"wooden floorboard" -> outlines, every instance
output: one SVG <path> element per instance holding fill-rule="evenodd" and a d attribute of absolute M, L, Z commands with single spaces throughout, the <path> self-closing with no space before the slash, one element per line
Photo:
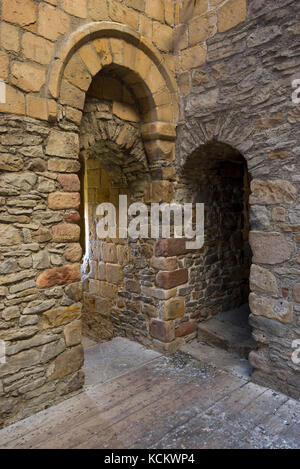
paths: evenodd
<path fill-rule="evenodd" d="M 245 378 L 234 376 L 227 372 L 208 368 L 204 370 L 193 362 L 187 366 L 179 367 L 167 358 L 160 357 L 140 367 L 107 382 L 87 387 L 83 392 L 53 407 L 4 429 L 0 430 L 0 448 L 105 448 L 109 449 L 138 448 L 157 448 L 161 449 L 176 448 L 227 448 L 300 447 L 300 403 L 283 395 L 254 384 Z"/>

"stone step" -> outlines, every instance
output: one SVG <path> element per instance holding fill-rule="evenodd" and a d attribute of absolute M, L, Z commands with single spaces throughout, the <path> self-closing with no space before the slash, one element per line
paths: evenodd
<path fill-rule="evenodd" d="M 251 334 L 251 329 L 248 323 L 249 309 L 248 304 L 241 307 L 218 315 L 198 325 L 198 341 L 204 342 L 211 345 L 221 348 L 230 352 L 234 352 L 243 358 L 247 358 L 251 350 L 255 350 L 257 345 Z"/>

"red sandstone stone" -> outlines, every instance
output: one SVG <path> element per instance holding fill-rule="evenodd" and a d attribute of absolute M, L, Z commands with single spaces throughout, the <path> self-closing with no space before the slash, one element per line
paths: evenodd
<path fill-rule="evenodd" d="M 68 192 L 56 192 L 49 194 L 48 201 L 48 207 L 53 210 L 60 210 L 74 208 L 74 209 L 78 209 L 80 205 L 80 194 L 77 192 L 68 193 Z"/>
<path fill-rule="evenodd" d="M 195 322 L 189 321 L 190 322 L 185 322 L 181 324 L 180 325 L 176 330 L 175 333 L 176 337 L 182 337 L 191 334 L 196 331 L 197 326 Z"/>
<path fill-rule="evenodd" d="M 63 267 L 59 267 L 45 270 L 37 279 L 37 284 L 38 288 L 48 288 L 57 285 L 62 285 L 75 282 L 80 281 L 81 277 L 81 268 L 80 264 L 76 264 L 72 265 L 67 265 Z"/>
<path fill-rule="evenodd" d="M 167 322 L 152 318 L 150 321 L 150 333 L 152 337 L 157 339 L 161 341 L 162 342 L 170 342 L 175 339 L 174 324 L 170 321 Z"/>
<path fill-rule="evenodd" d="M 66 214 L 65 213 L 64 220 L 68 223 L 70 223 L 79 224 L 81 219 L 79 212 L 75 211 L 71 212 L 70 212 Z"/>
<path fill-rule="evenodd" d="M 58 181 L 64 190 L 70 192 L 75 192 L 80 191 L 80 182 L 79 177 L 75 174 L 62 174 L 58 176 Z"/>
<path fill-rule="evenodd" d="M 171 272 L 159 272 L 156 277 L 156 285 L 161 288 L 168 290 L 180 285 L 187 283 L 188 279 L 188 269 L 181 269 Z"/>
<path fill-rule="evenodd" d="M 182 238 L 183 239 L 179 239 L 171 238 L 169 239 L 161 239 L 157 240 L 155 248 L 155 256 L 160 257 L 169 257 L 181 255 L 186 253 L 187 252 L 186 247 L 186 240 Z"/>

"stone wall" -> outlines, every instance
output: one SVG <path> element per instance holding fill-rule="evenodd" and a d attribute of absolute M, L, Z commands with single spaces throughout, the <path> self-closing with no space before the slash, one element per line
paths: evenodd
<path fill-rule="evenodd" d="M 0 365 L 0 427 L 59 401 L 82 387 L 81 307 L 82 303 L 81 260 L 84 248 L 84 327 L 98 338 L 108 338 L 113 334 L 127 335 L 148 345 L 170 352 L 195 335 L 199 310 L 204 305 L 193 281 L 196 262 L 214 262 L 209 254 L 187 253 L 184 240 L 164 239 L 123 243 L 107 240 L 101 244 L 95 239 L 92 222 L 95 205 L 119 193 L 120 175 L 129 193 L 146 202 L 170 202 L 179 197 L 184 180 L 182 175 L 192 156 L 214 140 L 245 158 L 251 179 L 250 242 L 253 253 L 250 281 L 251 324 L 259 349 L 249 357 L 255 369 L 254 380 L 299 397 L 299 366 L 292 362 L 292 342 L 299 337 L 299 164 L 298 162 L 300 108 L 291 102 L 291 82 L 296 76 L 300 53 L 296 0 L 178 0 L 79 0 L 69 1 L 3 0 L 1 4 L 0 49 L 0 77 L 6 84 L 6 103 L 0 103 L 0 339 L 6 343 L 7 363 Z M 112 171 L 102 158 L 104 154 L 123 158 L 120 170 Z M 99 147 L 87 137 L 90 118 L 99 130 Z M 83 219 L 91 242 L 88 250 L 79 243 Z M 147 174 L 147 191 L 132 189 L 135 180 L 144 185 L 140 173 Z M 137 144 L 124 149 L 136 130 Z M 235 219 L 238 229 L 246 233 L 246 225 Z M 80 187 L 79 170 L 86 173 Z M 106 263 L 105 278 L 99 266 Z M 132 158 L 128 172 L 126 157 Z M 104 328 L 109 334 L 101 337 Z M 86 160 L 85 170 L 80 159 Z"/>
<path fill-rule="evenodd" d="M 0 338 L 6 343 L 6 363 L 0 365 L 0 425 L 22 418 L 44 408 L 81 388 L 85 378 L 80 369 L 83 362 L 83 352 L 81 344 L 81 300 L 80 265 L 82 254 L 79 238 L 80 230 L 79 226 L 80 182 L 76 173 L 80 167 L 77 156 L 79 150 L 77 133 L 66 132 L 27 117 L 2 116 L 0 121 L 2 168 L 0 179 L 1 204 L 0 209 L 0 286 L 1 301 Z"/>
<path fill-rule="evenodd" d="M 299 306 L 297 293 L 299 285 L 299 167 L 298 159 L 299 147 L 299 107 L 292 102 L 292 80 L 297 77 L 299 62 L 299 28 L 296 16 L 297 2 L 290 0 L 261 2 L 256 0 L 247 2 L 247 11 L 240 7 L 246 2 L 234 1 L 220 6 L 218 14 L 218 28 L 208 29 L 202 44 L 205 51 L 201 65 L 192 60 L 186 68 L 181 60 L 176 59 L 181 108 L 177 142 L 177 167 L 182 168 L 194 152 L 213 140 L 226 144 L 239 151 L 246 161 L 251 178 L 250 242 L 253 255 L 250 279 L 250 306 L 252 313 L 250 321 L 259 350 L 250 354 L 250 360 L 254 368 L 253 380 L 280 390 L 295 397 L 299 397 L 300 367 L 292 361 L 293 341 L 299 338 Z M 221 27 L 223 19 L 220 9 L 237 5 L 234 17 L 235 27 Z M 193 21 L 206 21 L 211 9 L 194 20 L 185 22 L 176 28 L 189 29 L 191 38 Z M 189 53 L 191 44 L 178 45 L 177 58 Z"/>
<path fill-rule="evenodd" d="M 0 339 L 6 344 L 6 364 L 0 364 L 0 427 L 51 405 L 80 390 L 84 382 L 82 370 L 83 354 L 81 343 L 82 320 L 81 315 L 82 300 L 80 227 L 83 223 L 84 212 L 80 206 L 82 191 L 78 174 L 81 168 L 79 136 L 86 91 L 90 88 L 94 76 L 102 69 L 106 70 L 102 83 L 93 81 L 91 92 L 99 99 L 103 98 L 103 90 L 112 93 L 116 102 L 114 111 L 118 116 L 117 128 L 124 117 L 124 99 L 132 115 L 136 114 L 131 102 L 130 93 L 134 95 L 145 126 L 139 125 L 139 142 L 126 155 L 135 158 L 135 163 L 140 163 L 142 132 L 146 150 L 152 154 L 152 166 L 160 166 L 161 159 L 166 158 L 162 166 L 171 165 L 170 156 L 174 156 L 174 146 L 177 105 L 172 42 L 175 10 L 173 2 L 128 0 L 120 1 L 88 0 L 42 2 L 31 0 L 4 0 L 1 4 L 0 49 L 0 77 L 6 84 L 6 102 L 0 104 L 1 119 L 0 148 L 0 254 L 1 258 L 0 287 Z M 122 87 L 118 91 L 113 85 L 116 72 L 132 88 L 129 93 Z M 119 148 L 130 140 L 133 124 L 119 135 Z M 128 271 L 128 291 L 132 288 L 132 309 L 136 295 L 133 275 Z M 113 286 L 117 267 L 111 259 L 107 274 Z M 125 314 L 129 307 L 126 299 L 117 301 Z M 134 329 L 136 319 L 126 319 L 126 325 Z M 89 282 L 95 289 L 97 280 L 90 276 Z M 132 257 L 136 257 L 138 248 L 133 244 Z M 141 328 L 145 336 L 145 320 Z M 132 167 L 127 175 L 135 173 Z M 116 93 L 122 93 L 122 100 Z"/>

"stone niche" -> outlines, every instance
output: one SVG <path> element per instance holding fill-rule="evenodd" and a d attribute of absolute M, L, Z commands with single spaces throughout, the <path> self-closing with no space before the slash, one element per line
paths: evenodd
<path fill-rule="evenodd" d="M 188 293 L 186 297 L 186 310 L 194 320 L 204 321 L 219 313 L 231 310 L 248 302 L 249 288 L 249 277 L 251 261 L 251 252 L 249 244 L 249 204 L 250 178 L 247 168 L 246 162 L 240 153 L 227 145 L 216 142 L 204 144 L 189 157 L 183 169 L 177 193 L 178 200 L 182 202 L 205 203 L 205 242 L 202 249 L 186 255 L 183 264 L 190 269 Z"/>

